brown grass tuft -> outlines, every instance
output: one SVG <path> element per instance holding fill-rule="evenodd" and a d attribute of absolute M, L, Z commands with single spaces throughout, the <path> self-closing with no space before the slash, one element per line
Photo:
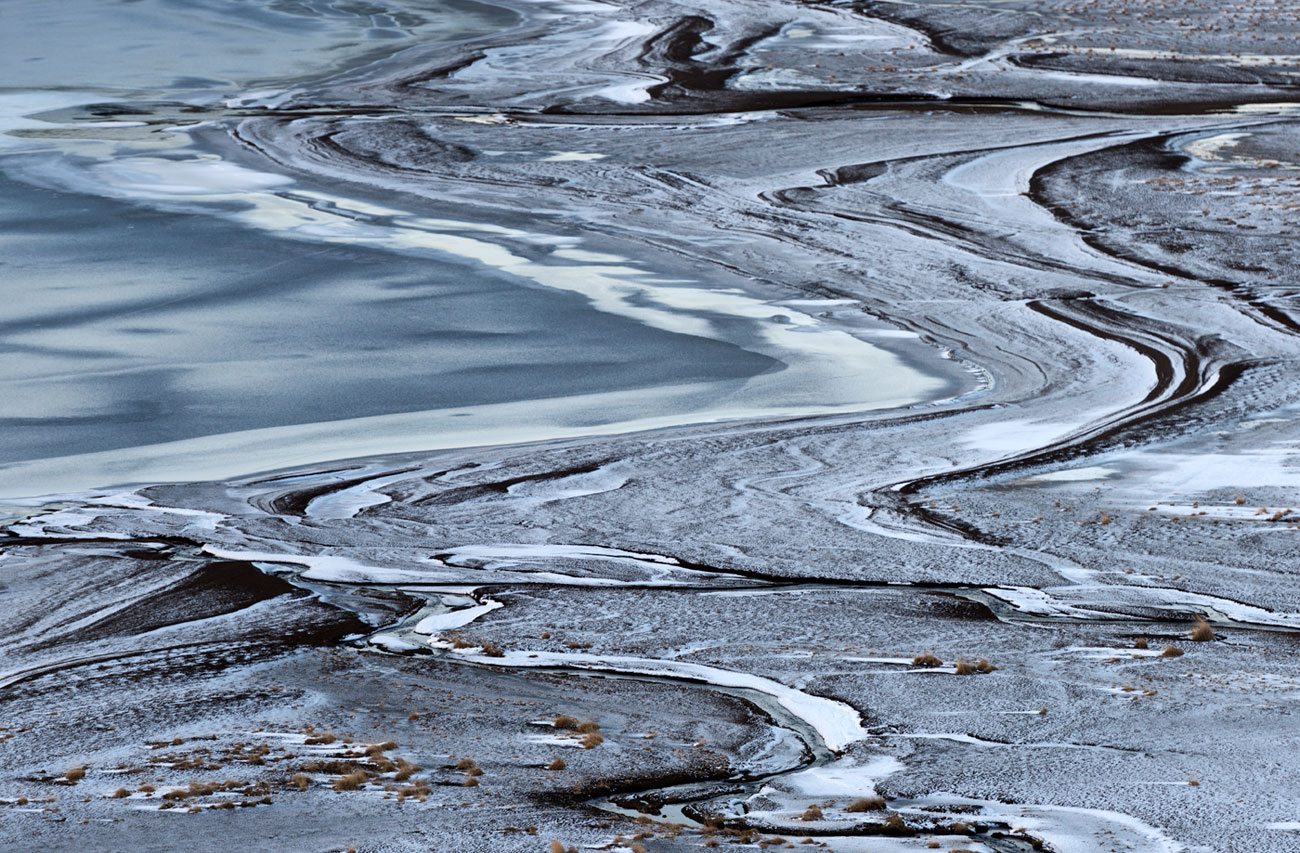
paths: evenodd
<path fill-rule="evenodd" d="M 847 812 L 856 813 L 881 810 L 885 808 L 885 800 L 879 796 L 871 796 L 858 799 L 848 806 L 845 810 Z"/>
<path fill-rule="evenodd" d="M 488 640 L 484 640 L 481 644 L 484 656 L 498 658 L 504 657 L 505 652 L 500 646 Z"/>
<path fill-rule="evenodd" d="M 913 666 L 922 667 L 937 667 L 942 665 L 942 660 L 930 653 L 915 655 L 912 662 Z"/>
<path fill-rule="evenodd" d="M 818 804 L 810 804 L 800 817 L 800 820 L 807 821 L 818 821 L 822 820 L 823 816 L 822 810 Z"/>
<path fill-rule="evenodd" d="M 479 781 L 477 777 L 473 776 L 468 776 L 464 781 L 464 787 L 475 787 L 479 786 Z"/>
<path fill-rule="evenodd" d="M 1215 633 L 1210 625 L 1202 617 L 1197 617 L 1193 628 L 1190 634 L 1190 640 L 1197 642 L 1208 642 L 1216 639 Z"/>
<path fill-rule="evenodd" d="M 586 735 L 580 742 L 581 746 L 586 749 L 591 749 L 599 745 L 604 742 L 603 736 L 594 732 Z"/>
<path fill-rule="evenodd" d="M 304 773 L 296 773 L 290 779 L 290 784 L 298 788 L 299 791 L 306 791 L 311 783 L 311 777 Z"/>
<path fill-rule="evenodd" d="M 977 671 L 975 667 L 963 658 L 959 658 L 956 662 L 955 667 L 955 674 L 960 675 L 969 675 L 973 674 Z"/>
<path fill-rule="evenodd" d="M 600 727 L 599 724 L 593 721 L 584 721 L 577 726 L 577 731 L 583 733 L 590 733 L 599 731 Z"/>
<path fill-rule="evenodd" d="M 557 729 L 565 729 L 569 730 L 576 729 L 578 725 L 578 720 L 571 716 L 560 714 L 555 717 L 553 721 L 553 726 Z"/>
<path fill-rule="evenodd" d="M 561 758 L 557 757 L 547 765 L 546 769 L 553 771 L 558 771 L 566 769 L 567 765 L 565 761 Z"/>
<path fill-rule="evenodd" d="M 111 796 L 111 798 L 118 799 L 129 797 L 130 793 L 127 789 L 123 788 L 118 788 Z"/>
<path fill-rule="evenodd" d="M 87 768 L 84 766 L 77 766 L 67 770 L 64 775 L 64 779 L 73 784 L 75 784 L 85 777 Z"/>
<path fill-rule="evenodd" d="M 461 758 L 455 766 L 457 770 L 468 770 L 477 766 L 475 761 L 470 758 Z"/>
<path fill-rule="evenodd" d="M 305 744 L 310 745 L 327 745 L 336 742 L 336 736 L 331 732 L 326 732 L 322 734 L 306 738 Z"/>
<path fill-rule="evenodd" d="M 1161 653 L 1161 657 L 1172 658 L 1182 656 L 1185 652 L 1180 648 L 1173 645 L 1166 645 Z"/>
<path fill-rule="evenodd" d="M 886 820 L 883 825 L 885 832 L 891 834 L 905 834 L 909 835 L 914 834 L 915 830 L 908 826 L 904 820 L 898 814 L 892 814 Z"/>
<path fill-rule="evenodd" d="M 1144 650 L 1148 649 L 1148 641 L 1144 638 L 1138 638 L 1134 644 L 1134 649 Z"/>
<path fill-rule="evenodd" d="M 333 785 L 334 789 L 339 791 L 359 789 L 369 781 L 368 775 L 362 770 L 358 770 L 334 780 Z"/>

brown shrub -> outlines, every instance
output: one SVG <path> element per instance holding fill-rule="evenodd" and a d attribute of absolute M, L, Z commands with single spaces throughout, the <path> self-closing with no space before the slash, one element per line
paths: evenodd
<path fill-rule="evenodd" d="M 586 749 L 591 749 L 599 745 L 604 742 L 603 736 L 594 732 L 586 735 L 580 742 L 581 746 Z"/>
<path fill-rule="evenodd" d="M 334 743 L 336 739 L 335 735 L 331 732 L 325 732 L 325 733 L 307 738 L 304 744 L 313 745 L 326 745 Z"/>
<path fill-rule="evenodd" d="M 855 813 L 881 810 L 885 808 L 885 800 L 879 796 L 871 796 L 858 799 L 848 806 L 844 811 Z"/>
<path fill-rule="evenodd" d="M 800 817 L 801 820 L 808 821 L 818 821 L 822 819 L 823 815 L 822 810 L 818 804 L 810 804 Z"/>
<path fill-rule="evenodd" d="M 292 776 L 290 780 L 290 784 L 298 788 L 298 790 L 303 791 L 307 790 L 311 783 L 311 778 L 307 775 L 303 773 L 297 773 Z"/>
<path fill-rule="evenodd" d="M 456 767 L 457 770 L 468 770 L 477 766 L 475 761 L 470 758 L 462 758 L 457 762 Z"/>
<path fill-rule="evenodd" d="M 1144 638 L 1138 638 L 1134 644 L 1134 649 L 1144 650 L 1148 649 L 1148 641 Z"/>
<path fill-rule="evenodd" d="M 118 788 L 111 796 L 111 798 L 119 799 L 129 797 L 130 793 L 127 789 L 123 788 Z"/>
<path fill-rule="evenodd" d="M 71 783 L 75 784 L 85 777 L 87 768 L 84 766 L 77 766 L 67 770 L 64 775 L 64 779 Z"/>
<path fill-rule="evenodd" d="M 557 729 L 565 729 L 567 730 L 576 729 L 579 723 L 577 719 L 568 715 L 560 714 L 555 717 L 553 721 L 553 726 Z"/>
<path fill-rule="evenodd" d="M 476 787 L 479 785 L 479 781 L 477 777 L 473 776 L 468 776 L 463 783 L 465 787 Z"/>
<path fill-rule="evenodd" d="M 997 670 L 997 667 L 992 665 L 987 659 L 980 659 L 976 665 L 977 670 L 982 673 L 990 673 Z"/>
<path fill-rule="evenodd" d="M 1180 648 L 1173 645 L 1166 645 L 1161 653 L 1162 657 L 1172 658 L 1182 656 L 1185 652 Z"/>
<path fill-rule="evenodd" d="M 567 766 L 566 762 L 561 758 L 557 757 L 547 765 L 546 769 L 554 771 L 564 770 Z"/>
<path fill-rule="evenodd" d="M 599 731 L 600 727 L 599 724 L 593 721 L 584 721 L 577 726 L 577 731 L 583 733 L 590 733 Z"/>
<path fill-rule="evenodd" d="M 1190 640 L 1197 642 L 1206 642 L 1215 640 L 1216 636 L 1211 626 L 1203 618 L 1197 617 L 1195 624 L 1190 634 Z"/>
<path fill-rule="evenodd" d="M 365 749 L 364 754 L 368 756 L 373 756 L 397 747 L 397 743 L 391 741 L 387 741 L 379 744 L 372 744 Z"/>
<path fill-rule="evenodd" d="M 956 662 L 955 667 L 955 673 L 958 675 L 969 675 L 973 674 L 977 671 L 974 665 L 971 664 L 963 658 L 959 658 Z"/>
<path fill-rule="evenodd" d="M 942 665 L 942 660 L 930 653 L 915 655 L 912 662 L 913 666 L 922 667 L 937 667 Z"/>

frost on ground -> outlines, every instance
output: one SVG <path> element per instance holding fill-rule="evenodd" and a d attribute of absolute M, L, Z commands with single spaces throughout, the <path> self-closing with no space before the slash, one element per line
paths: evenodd
<path fill-rule="evenodd" d="M 847 335 L 908 368 L 905 390 L 883 368 L 867 398 L 906 404 L 857 412 L 826 403 L 810 385 L 782 413 L 612 435 L 575 410 L 547 440 L 309 463 L 248 477 L 14 501 L 0 547 L 0 847 L 165 850 L 211 843 L 292 850 L 686 850 L 786 844 L 845 851 L 1294 851 L 1297 839 L 1297 544 L 1300 540 L 1300 387 L 1297 378 L 1295 12 L 1278 6 L 1126 3 L 760 3 L 732 0 L 701 7 L 652 3 L 520 4 L 521 24 L 464 42 L 426 45 L 189 119 L 157 103 L 157 122 L 201 121 L 189 134 L 232 168 L 291 176 L 302 193 L 263 188 L 274 224 L 223 196 L 208 212 L 262 228 L 298 222 L 295 239 L 383 243 L 418 256 L 448 210 L 479 227 L 477 250 L 543 271 L 637 258 L 636 286 L 605 268 L 587 294 L 613 310 L 707 336 L 767 317 L 752 346 L 840 365 Z M 523 210 L 536 222 L 527 239 L 495 222 Z M 262 438 L 310 456 L 309 431 Z M 63 478 L 103 459 L 72 458 L 46 471 Z M 647 426 L 661 411 L 633 411 L 627 421 Z M 582 245 L 535 239 L 564 232 Z"/>

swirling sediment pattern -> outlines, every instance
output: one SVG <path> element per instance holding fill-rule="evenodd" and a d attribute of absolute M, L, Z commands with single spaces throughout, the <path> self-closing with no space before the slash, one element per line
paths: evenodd
<path fill-rule="evenodd" d="M 1295 745 L 1300 406 L 1296 245 L 1300 182 L 1294 42 L 1300 18 L 1287 4 L 940 2 L 609 2 L 505 2 L 441 41 L 410 23 L 396 51 L 361 51 L 311 77 L 298 70 L 221 102 L 137 101 L 130 128 L 92 128 L 113 110 L 84 102 L 10 132 L 27 147 L 5 156 L 13 177 L 302 246 L 348 250 L 348 264 L 473 263 L 478 275 L 527 280 L 539 312 L 593 311 L 625 367 L 575 384 L 568 353 L 527 393 L 474 389 L 448 403 L 374 393 L 374 404 L 287 403 L 280 414 L 55 453 L 40 430 L 72 426 L 13 419 L 29 449 L 7 457 L 0 676 L 0 839 L 38 838 L 43 848 L 173 849 L 177 837 L 306 850 L 634 850 L 800 844 L 834 850 L 1289 851 L 1300 845 Z M 184 126 L 184 145 L 143 135 Z M 86 490 L 113 479 L 154 484 Z"/>

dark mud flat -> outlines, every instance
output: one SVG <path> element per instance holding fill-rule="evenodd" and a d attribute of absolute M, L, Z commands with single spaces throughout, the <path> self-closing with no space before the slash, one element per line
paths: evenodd
<path fill-rule="evenodd" d="M 213 218 L 238 233 L 395 258 L 473 258 L 647 329 L 648 350 L 678 334 L 733 361 L 722 406 L 674 401 L 671 422 L 645 423 L 628 410 L 668 398 L 622 397 L 617 418 L 580 417 L 562 434 L 527 419 L 510 443 L 439 441 L 439 432 L 392 427 L 386 445 L 310 423 L 166 450 L 178 481 L 98 489 L 106 472 L 159 470 L 151 444 L 122 449 L 125 468 L 90 455 L 12 465 L 0 559 L 0 845 L 19 849 L 554 850 L 826 849 L 840 851 L 1291 851 L 1300 847 L 1297 544 L 1300 540 L 1300 324 L 1295 247 L 1300 198 L 1294 9 L 1283 4 L 1113 3 L 522 4 L 495 27 L 341 66 L 218 102 L 134 104 L 139 126 L 94 129 L 106 109 L 73 102 L 22 139 L 80 139 L 15 176 L 175 215 Z M 206 448 L 249 448 L 244 476 L 204 477 Z M 28 484 L 79 477 L 81 492 L 40 499 Z M 180 205 L 159 186 L 220 174 Z M 98 162 L 109 131 L 130 138 Z M 447 449 L 412 453 L 412 434 Z"/>

